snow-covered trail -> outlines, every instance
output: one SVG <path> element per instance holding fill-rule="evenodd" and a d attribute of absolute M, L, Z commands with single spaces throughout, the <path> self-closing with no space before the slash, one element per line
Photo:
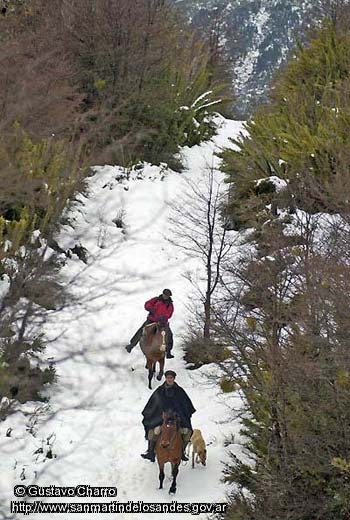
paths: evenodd
<path fill-rule="evenodd" d="M 62 276 L 67 282 L 71 280 L 71 289 L 78 302 L 52 315 L 46 334 L 53 340 L 47 352 L 57 361 L 59 382 L 50 394 L 51 419 L 47 421 L 42 413 L 31 434 L 26 431 L 26 420 L 18 413 L 0 425 L 1 449 L 4 455 L 0 463 L 0 496 L 3 508 L 13 499 L 13 485 L 20 483 L 26 485 L 33 483 L 43 486 L 75 486 L 79 484 L 94 486 L 117 486 L 119 501 L 170 502 L 225 502 L 225 487 L 220 481 L 222 474 L 222 460 L 228 460 L 223 438 L 228 434 L 237 434 L 238 425 L 229 422 L 229 404 L 238 403 L 238 396 L 224 396 L 216 385 L 205 377 L 208 367 L 193 371 L 185 370 L 180 344 L 186 318 L 185 306 L 191 293 L 190 283 L 181 275 L 187 270 L 201 270 L 194 259 L 189 260 L 165 238 L 172 232 L 169 221 L 170 203 L 179 198 L 188 176 L 199 179 L 207 167 L 217 163 L 218 159 L 212 153 L 229 144 L 229 137 L 235 137 L 242 129 L 242 123 L 222 119 L 219 134 L 212 141 L 183 151 L 187 169 L 185 173 L 162 172 L 162 168 L 150 166 L 122 181 L 116 179 L 122 170 L 116 167 L 100 167 L 90 180 L 87 196 L 82 196 L 69 217 L 71 224 L 64 227 L 58 242 L 66 249 L 79 242 L 89 251 L 88 266 L 73 256 L 63 269 Z M 177 383 L 186 390 L 197 410 L 193 417 L 193 427 L 200 428 L 208 444 L 208 467 L 197 466 L 193 471 L 189 462 L 180 467 L 177 493 L 174 498 L 168 495 L 169 479 L 165 479 L 165 490 L 158 490 L 158 466 L 139 457 L 146 447 L 141 420 L 141 412 L 150 395 L 142 353 L 137 346 L 129 355 L 123 347 L 145 318 L 144 301 L 160 293 L 165 286 L 172 290 L 175 309 L 171 324 L 174 335 L 174 360 L 167 360 L 167 367 L 177 371 Z M 51 514 L 42 517 L 53 519 L 86 519 L 85 514 Z M 143 513 L 120 513 L 117 518 L 140 519 Z M 125 233 L 112 222 L 122 211 Z M 190 513 L 168 514 L 168 518 L 193 518 Z M 50 499 L 46 501 L 88 502 L 90 499 Z M 52 446 L 53 459 L 44 457 L 48 446 Z M 5 438 L 4 432 L 11 426 L 13 430 L 11 438 Z M 165 518 L 160 514 L 152 513 L 152 519 Z M 96 518 L 111 518 L 109 514 L 99 514 Z M 111 499 L 92 499 L 93 502 L 106 502 Z M 41 446 L 44 454 L 33 454 Z M 43 515 L 31 515 L 36 520 Z M 155 380 L 153 390 L 159 383 Z"/>

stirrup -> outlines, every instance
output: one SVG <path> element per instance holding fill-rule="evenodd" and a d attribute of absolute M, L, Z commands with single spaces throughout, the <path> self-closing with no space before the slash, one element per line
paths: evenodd
<path fill-rule="evenodd" d="M 129 353 L 130 353 L 133 347 L 131 344 L 129 344 L 125 346 L 125 350 Z"/>
<path fill-rule="evenodd" d="M 174 358 L 174 354 L 173 356 L 170 351 L 166 353 L 166 357 L 167 359 L 171 359 Z"/>

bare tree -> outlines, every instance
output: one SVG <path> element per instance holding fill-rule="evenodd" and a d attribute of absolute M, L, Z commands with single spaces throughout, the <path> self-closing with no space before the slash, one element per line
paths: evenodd
<path fill-rule="evenodd" d="M 203 338 L 209 341 L 211 337 L 212 306 L 214 294 L 220 279 L 222 262 L 228 254 L 233 244 L 232 237 L 227 231 L 222 210 L 222 206 L 225 196 L 223 181 L 217 178 L 218 174 L 212 166 L 208 166 L 203 174 L 203 177 L 199 183 L 188 179 L 188 189 L 182 200 L 174 207 L 172 221 L 174 228 L 174 244 L 185 251 L 187 255 L 199 258 L 204 269 L 204 288 L 201 282 L 188 275 L 203 305 L 204 314 L 203 323 Z"/>

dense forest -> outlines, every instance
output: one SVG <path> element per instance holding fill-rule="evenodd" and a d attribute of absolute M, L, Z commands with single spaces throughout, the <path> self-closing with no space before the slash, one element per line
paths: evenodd
<path fill-rule="evenodd" d="M 232 491 L 226 520 L 346 520 L 350 517 L 349 454 L 350 399 L 349 310 L 350 304 L 349 270 L 350 132 L 350 8 L 343 2 L 326 2 L 333 7 L 321 25 L 311 31 L 306 45 L 299 44 L 291 58 L 272 81 L 268 101 L 257 109 L 246 124 L 247 134 L 234 142 L 238 150 L 226 149 L 220 154 L 229 192 L 225 204 L 215 208 L 211 222 L 212 200 L 205 201 L 202 232 L 209 232 L 204 244 L 208 281 L 202 324 L 185 344 L 187 361 L 198 364 L 217 362 L 223 375 L 218 383 L 223 392 L 238 391 L 245 406 L 231 413 L 241 418 L 245 462 L 233 455 L 223 474 Z M 42 389 L 56 378 L 55 365 L 41 362 L 46 340 L 39 331 L 48 310 L 63 308 L 69 295 L 58 279 L 64 252 L 55 241 L 55 233 L 76 193 L 83 192 L 90 165 L 109 163 L 129 167 L 143 161 L 168 164 L 173 170 L 181 170 L 180 146 L 192 146 L 213 136 L 215 111 L 230 115 L 228 107 L 233 100 L 218 33 L 210 39 L 195 33 L 172 4 L 162 0 L 51 0 L 49 10 L 44 0 L 3 1 L 0 22 L 0 107 L 0 277 L 6 289 L 0 300 L 0 396 L 8 399 L 0 411 L 3 420 L 18 403 L 43 399 Z M 239 236 L 241 251 L 239 262 L 226 246 L 233 233 Z M 220 222 L 220 254 L 213 258 L 213 228 Z M 77 251 L 84 262 L 84 251 Z"/>

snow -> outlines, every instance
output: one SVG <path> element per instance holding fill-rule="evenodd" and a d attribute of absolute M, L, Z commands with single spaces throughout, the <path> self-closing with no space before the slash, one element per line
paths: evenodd
<path fill-rule="evenodd" d="M 10 285 L 10 280 L 8 276 L 9 275 L 3 275 L 0 279 L 0 300 L 5 297 L 9 289 Z"/>
<path fill-rule="evenodd" d="M 275 191 L 278 192 L 282 191 L 286 189 L 288 185 L 286 181 L 275 175 L 259 179 L 254 182 L 257 187 L 262 183 L 270 182 L 275 188 Z"/>
<path fill-rule="evenodd" d="M 69 306 L 59 311 L 52 311 L 45 332 L 50 341 L 46 354 L 55 360 L 59 380 L 49 391 L 49 404 L 28 403 L 0 424 L 0 444 L 2 455 L 0 462 L 0 512 L 8 519 L 10 500 L 24 500 L 13 496 L 14 485 L 73 486 L 84 484 L 92 486 L 115 486 L 118 491 L 116 500 L 170 503 L 174 500 L 181 502 L 225 502 L 226 486 L 221 482 L 223 463 L 229 456 L 224 444 L 226 436 L 234 435 L 238 441 L 239 424 L 231 420 L 231 408 L 241 406 L 238 394 L 222 394 L 214 378 L 207 378 L 205 373 L 216 374 L 216 367 L 206 367 L 193 371 L 186 370 L 181 351 L 181 336 L 185 331 L 186 305 L 191 297 L 191 284 L 182 274 L 187 271 L 196 273 L 201 267 L 168 242 L 172 232 L 169 220 L 171 204 L 179 198 L 188 178 L 200 181 L 208 165 L 217 167 L 218 159 L 214 154 L 224 146 L 232 146 L 230 139 L 243 132 L 243 123 L 217 118 L 220 129 L 217 136 L 207 143 L 183 150 L 183 161 L 187 169 L 181 174 L 145 163 L 141 170 L 128 170 L 115 166 L 96 167 L 84 195 L 80 195 L 67 214 L 68 224 L 63 226 L 57 240 L 63 250 L 78 244 L 86 248 L 88 255 L 87 265 L 72 254 L 61 273 L 61 278 L 69 287 L 73 297 Z M 197 410 L 192 419 L 193 428 L 200 428 L 208 446 L 208 461 L 206 467 L 184 463 L 180 467 L 177 493 L 174 498 L 168 494 L 170 468 L 166 468 L 165 490 L 158 490 L 158 466 L 139 457 L 146 448 L 140 414 L 151 393 L 147 386 L 147 374 L 142 353 L 137 346 L 129 355 L 124 347 L 145 318 L 144 301 L 160 293 L 165 286 L 172 290 L 175 309 L 171 324 L 174 335 L 174 359 L 168 360 L 166 366 L 177 371 L 177 383 L 185 389 Z M 49 502 L 109 502 L 111 498 L 39 498 Z M 168 519 L 188 519 L 194 516 L 190 513 L 168 513 Z M 73 515 L 50 513 L 42 518 L 66 520 Z M 121 513 L 117 517 L 132 520 L 142 518 L 141 513 Z M 76 520 L 86 519 L 86 514 L 73 514 Z M 113 223 L 117 216 L 122 222 L 122 228 Z M 153 513 L 151 519 L 164 518 L 162 514 Z M 98 519 L 111 518 L 107 513 L 98 515 Z M 3 280 L 1 291 L 4 295 L 7 281 Z M 154 379 L 153 390 L 161 383 Z M 239 453 L 238 442 L 232 449 Z M 30 414 L 34 406 L 36 411 L 35 415 Z M 207 518 L 203 512 L 198 518 Z"/>
<path fill-rule="evenodd" d="M 263 5 L 257 14 L 253 13 L 251 14 L 249 23 L 253 23 L 256 30 L 251 43 L 250 50 L 236 63 L 234 71 L 236 80 L 235 85 L 237 92 L 243 91 L 247 83 L 252 75 L 258 59 L 260 55 L 260 46 L 265 37 L 266 31 L 266 27 L 269 21 L 270 15 L 267 9 Z"/>

